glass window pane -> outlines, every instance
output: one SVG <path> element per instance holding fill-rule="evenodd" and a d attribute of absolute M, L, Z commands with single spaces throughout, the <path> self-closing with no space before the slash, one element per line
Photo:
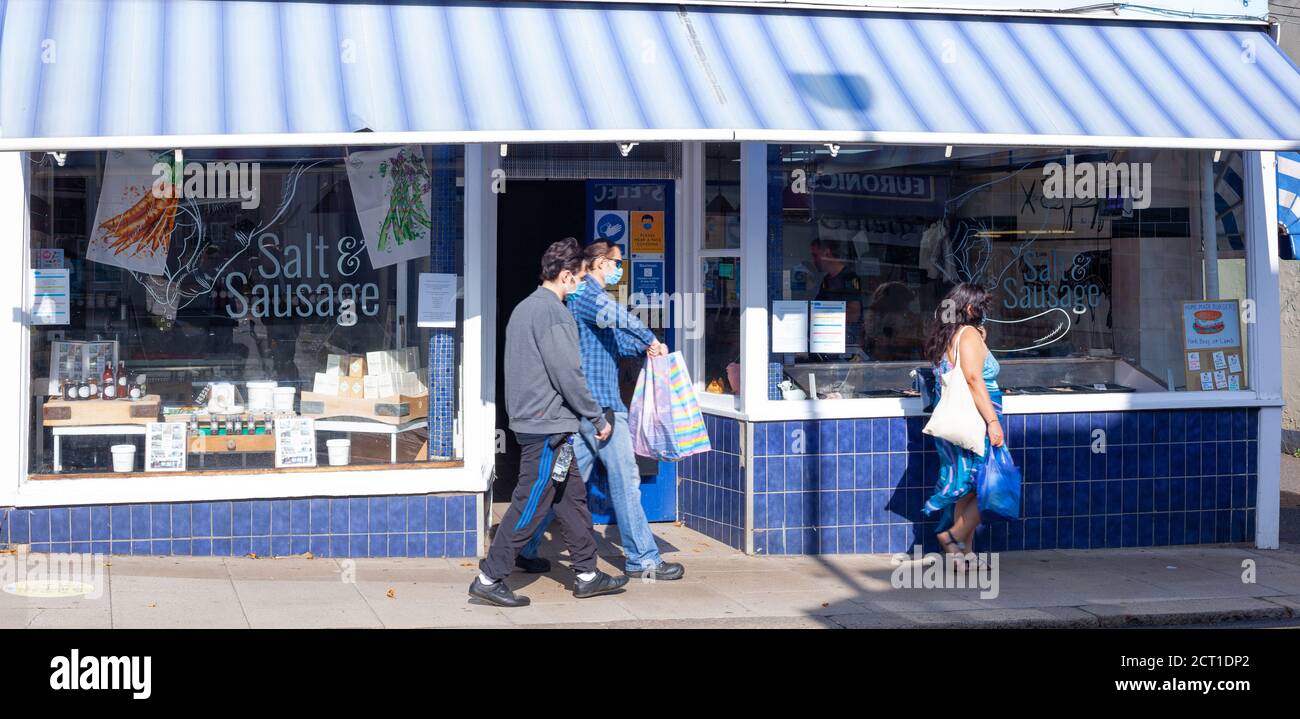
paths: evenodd
<path fill-rule="evenodd" d="M 773 196 L 782 198 L 770 217 L 776 262 L 769 299 L 809 301 L 811 342 L 806 351 L 772 353 L 793 385 L 824 398 L 912 395 L 912 369 L 928 367 L 921 345 L 945 294 L 959 282 L 974 281 L 991 289 L 994 303 L 986 325 L 989 346 L 1002 365 L 1001 383 L 1009 395 L 1202 389 L 1201 371 L 1209 371 L 1210 388 L 1247 387 L 1244 337 L 1229 345 L 1218 341 L 1233 334 L 1231 321 L 1199 361 L 1212 365 L 1193 372 L 1187 344 L 1196 345 L 1195 331 L 1184 329 L 1184 302 L 1245 297 L 1244 247 L 1231 219 L 1234 152 L 1215 165 L 1218 273 L 1206 273 L 1201 213 L 1206 167 L 1201 153 L 1170 150 L 1101 150 L 1072 153 L 1063 149 L 957 148 L 946 158 L 944 148 L 845 146 L 834 158 L 824 146 L 782 146 L 772 157 Z"/>
<path fill-rule="evenodd" d="M 113 432 L 102 427 L 162 420 L 184 423 L 187 471 L 269 468 L 275 465 L 274 421 L 292 417 L 314 418 L 317 465 L 329 464 L 328 439 L 350 439 L 347 464 L 360 466 L 453 457 L 457 443 L 450 433 L 458 405 L 460 328 L 418 328 L 415 323 L 420 273 L 461 274 L 462 202 L 462 151 L 455 147 L 410 146 L 344 159 L 342 148 L 185 151 L 183 167 L 176 169 L 172 152 L 132 151 L 70 153 L 62 166 L 43 156 L 31 174 L 32 266 L 68 271 L 68 323 L 33 325 L 31 375 L 35 391 L 30 469 L 34 473 L 99 473 L 112 470 L 112 445 L 135 446 L 134 471 L 144 469 L 144 430 Z M 62 400 L 62 392 L 97 394 L 109 370 L 126 393 L 134 382 L 153 400 Z M 445 398 L 430 410 L 430 364 Z"/>
<path fill-rule="evenodd" d="M 740 261 L 734 258 L 710 258 L 703 261 L 704 288 L 705 388 L 707 392 L 735 395 L 740 392 L 740 306 L 738 290 L 738 280 L 740 273 Z"/>

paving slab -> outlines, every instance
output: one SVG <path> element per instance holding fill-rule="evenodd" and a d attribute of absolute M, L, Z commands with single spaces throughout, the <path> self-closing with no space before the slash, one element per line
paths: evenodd
<path fill-rule="evenodd" d="M 1251 598 L 1219 598 L 1215 599 L 1182 600 L 1083 605 L 1080 609 L 1096 616 L 1103 627 L 1158 624 L 1163 625 L 1194 623 L 1287 618 L 1291 615 L 1287 607 L 1263 599 Z"/>
<path fill-rule="evenodd" d="M 249 627 L 229 577 L 224 576 L 199 578 L 168 576 L 155 577 L 135 575 L 115 576 L 111 584 L 112 604 L 112 623 L 115 628 L 176 628 L 191 627 L 214 628 L 245 628 Z"/>
<path fill-rule="evenodd" d="M 503 609 L 488 605 L 471 603 L 467 591 L 468 581 L 464 586 L 415 582 L 401 583 L 358 581 L 354 589 L 385 628 L 426 628 L 505 627 L 512 626 Z"/>
<path fill-rule="evenodd" d="M 238 599 L 250 626 L 254 628 L 319 628 L 330 627 L 353 628 L 378 628 L 383 626 L 379 618 L 354 585 L 338 580 L 301 581 L 290 584 L 272 580 L 236 579 L 233 583 Z"/>
<path fill-rule="evenodd" d="M 1099 626 L 1098 617 L 1071 607 L 1046 607 L 1041 608 L 993 609 L 970 609 L 936 612 L 905 612 L 898 614 L 897 618 L 912 627 L 923 628 L 1091 628 Z M 856 615 L 852 617 L 833 617 L 834 620 L 852 628 L 870 628 L 872 618 Z"/>

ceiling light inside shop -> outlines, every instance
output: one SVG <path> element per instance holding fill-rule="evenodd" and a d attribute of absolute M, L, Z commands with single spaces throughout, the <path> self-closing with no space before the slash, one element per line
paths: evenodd
<path fill-rule="evenodd" d="M 504 143 L 499 145 L 499 155 L 503 158 L 507 157 L 508 153 L 508 145 Z"/>
<path fill-rule="evenodd" d="M 629 142 L 627 143 L 618 143 L 618 147 L 622 157 L 627 158 L 633 148 L 639 144 L 638 142 Z"/>

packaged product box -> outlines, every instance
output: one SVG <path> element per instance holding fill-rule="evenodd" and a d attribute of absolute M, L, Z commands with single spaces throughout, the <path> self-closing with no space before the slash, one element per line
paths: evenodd
<path fill-rule="evenodd" d="M 334 377 L 342 376 L 348 374 L 348 370 L 351 359 L 350 355 L 344 354 L 328 354 L 327 358 L 325 374 Z"/>
<path fill-rule="evenodd" d="M 364 398 L 364 377 L 343 376 L 338 378 L 336 396 L 344 398 Z"/>
<path fill-rule="evenodd" d="M 338 376 L 332 376 L 327 373 L 318 372 L 314 374 L 313 388 L 312 391 L 319 394 L 337 394 L 339 380 Z"/>
<path fill-rule="evenodd" d="M 347 367 L 347 375 L 351 377 L 358 378 L 364 377 L 367 373 L 367 362 L 365 356 L 355 355 L 350 357 Z"/>

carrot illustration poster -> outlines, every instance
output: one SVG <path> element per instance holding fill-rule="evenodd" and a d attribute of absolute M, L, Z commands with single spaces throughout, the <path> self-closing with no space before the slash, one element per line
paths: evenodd
<path fill-rule="evenodd" d="M 348 179 L 372 266 L 377 269 L 404 261 L 428 256 L 431 246 L 431 171 L 419 146 L 401 146 L 386 149 L 351 153 L 346 160 Z"/>
<path fill-rule="evenodd" d="M 154 173 L 155 164 L 170 161 L 171 153 L 157 153 L 146 149 L 108 152 L 92 233 L 87 252 L 87 260 L 150 275 L 164 275 L 178 208 L 177 192 L 154 192 L 155 181 L 163 182 Z"/>

